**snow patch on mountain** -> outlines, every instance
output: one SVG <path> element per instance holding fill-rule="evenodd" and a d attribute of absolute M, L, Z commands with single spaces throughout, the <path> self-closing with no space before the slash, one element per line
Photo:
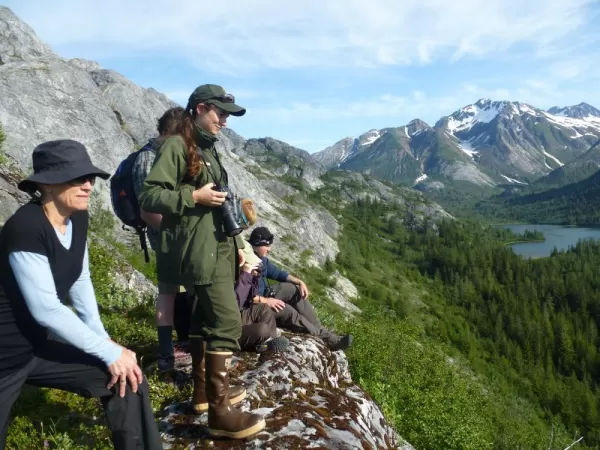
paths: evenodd
<path fill-rule="evenodd" d="M 518 184 L 527 185 L 527 183 L 522 182 L 515 179 L 514 179 L 502 174 L 500 174 L 500 176 L 507 180 L 507 181 L 511 183 Z"/>
<path fill-rule="evenodd" d="M 544 155 L 550 158 L 556 162 L 559 166 L 563 166 L 564 164 L 562 162 L 552 155 L 548 153 L 544 150 L 543 151 Z"/>
<path fill-rule="evenodd" d="M 427 174 L 423 174 L 417 178 L 413 184 L 413 186 L 421 182 L 422 182 L 428 178 Z"/>
<path fill-rule="evenodd" d="M 370 145 L 380 138 L 382 134 L 381 131 L 377 130 L 371 130 L 366 133 L 360 136 L 359 140 L 360 142 L 360 146 Z"/>
<path fill-rule="evenodd" d="M 473 148 L 471 140 L 467 141 L 460 141 L 458 145 L 461 150 L 472 158 L 475 158 L 473 157 L 479 153 Z"/>
<path fill-rule="evenodd" d="M 472 128 L 476 123 L 489 123 L 494 119 L 505 106 L 505 102 L 492 102 L 486 99 L 482 99 L 475 103 L 462 108 L 450 116 L 448 117 L 447 128 L 450 133 L 454 134 L 460 131 L 466 131 Z"/>

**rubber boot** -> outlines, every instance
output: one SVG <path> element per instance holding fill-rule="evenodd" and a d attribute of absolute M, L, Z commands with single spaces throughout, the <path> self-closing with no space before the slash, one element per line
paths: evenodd
<path fill-rule="evenodd" d="M 206 391 L 209 403 L 208 418 L 208 425 L 209 433 L 215 437 L 224 437 L 232 439 L 243 439 L 253 435 L 265 428 L 265 420 L 259 415 L 240 411 L 232 406 L 229 397 L 229 366 L 233 352 L 225 351 L 206 351 Z"/>
<path fill-rule="evenodd" d="M 190 351 L 192 358 L 192 374 L 194 386 L 192 397 L 192 409 L 197 414 L 201 414 L 209 410 L 208 400 L 206 394 L 206 380 L 205 359 L 206 343 L 202 339 L 194 338 L 190 338 Z M 233 405 L 238 403 L 245 399 L 246 395 L 246 389 L 242 386 L 230 386 L 228 392 L 230 403 Z"/>

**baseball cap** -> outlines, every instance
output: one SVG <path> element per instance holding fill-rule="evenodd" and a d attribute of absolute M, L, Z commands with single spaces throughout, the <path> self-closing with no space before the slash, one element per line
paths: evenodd
<path fill-rule="evenodd" d="M 236 104 L 235 103 L 235 97 L 231 94 L 226 92 L 223 87 L 213 84 L 204 84 L 196 88 L 190 96 L 187 105 L 187 110 L 194 109 L 199 103 L 212 104 L 226 112 L 234 116 L 242 116 L 246 113 L 246 109 Z"/>

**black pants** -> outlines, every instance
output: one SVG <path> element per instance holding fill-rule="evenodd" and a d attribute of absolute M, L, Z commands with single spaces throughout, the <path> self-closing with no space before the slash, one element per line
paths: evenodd
<path fill-rule="evenodd" d="M 267 339 L 276 337 L 277 333 L 275 317 L 275 313 L 268 305 L 264 304 L 256 304 L 251 307 L 246 309 L 241 312 L 242 326 L 242 334 L 239 340 L 240 347 L 242 351 L 254 351 L 257 345 L 264 343 Z"/>
<path fill-rule="evenodd" d="M 174 327 L 179 341 L 187 341 L 189 338 L 189 333 L 191 321 L 193 298 L 193 293 L 183 292 L 175 295 L 174 312 Z"/>
<path fill-rule="evenodd" d="M 0 450 L 5 448 L 11 408 L 19 396 L 24 384 L 40 387 L 54 388 L 75 393 L 84 397 L 99 397 L 104 408 L 106 417 L 112 436 L 112 440 L 115 450 L 157 450 L 163 447 L 149 399 L 148 382 L 145 378 L 134 394 L 128 383 L 126 395 L 122 398 L 116 392 L 118 385 L 111 390 L 106 389 L 110 377 L 105 365 L 102 361 L 69 345 L 54 341 L 48 341 L 44 348 L 25 366 L 8 375 L 0 376 Z"/>

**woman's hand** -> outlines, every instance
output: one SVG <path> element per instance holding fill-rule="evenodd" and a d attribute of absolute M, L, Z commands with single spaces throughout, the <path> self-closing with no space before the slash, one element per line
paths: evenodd
<path fill-rule="evenodd" d="M 120 397 L 124 397 L 126 392 L 126 385 L 128 379 L 133 392 L 137 392 L 137 386 L 143 382 L 143 377 L 142 372 L 137 363 L 136 354 L 130 350 L 122 347 L 122 351 L 118 360 L 108 366 L 108 370 L 111 375 L 111 379 L 107 386 L 110 390 L 115 384 L 119 383 L 119 393 Z"/>
<path fill-rule="evenodd" d="M 195 203 L 210 207 L 218 207 L 222 205 L 226 198 L 227 194 L 226 192 L 220 192 L 212 189 L 216 185 L 213 183 L 208 183 L 201 188 L 197 189 L 192 192 L 192 196 Z"/>
<path fill-rule="evenodd" d="M 246 259 L 244 253 L 242 249 L 238 249 L 239 263 L 239 265 L 240 267 L 244 265 L 246 261 Z"/>

